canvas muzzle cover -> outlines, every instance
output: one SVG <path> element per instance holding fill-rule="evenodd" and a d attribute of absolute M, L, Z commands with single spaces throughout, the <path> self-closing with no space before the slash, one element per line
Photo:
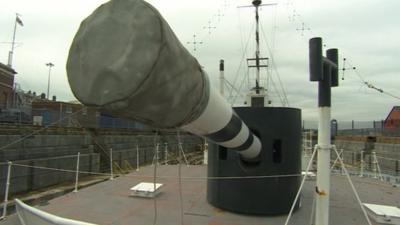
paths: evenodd
<path fill-rule="evenodd" d="M 192 121 L 199 117 L 206 107 L 209 96 L 209 82 L 207 76 L 197 61 L 182 45 L 167 23 L 156 9 L 144 1 L 140 0 L 112 0 L 98 8 L 82 22 L 71 46 L 67 64 L 67 73 L 70 86 L 76 98 L 85 105 L 99 107 L 104 111 L 116 116 L 141 122 L 158 128 L 170 128 L 179 127 Z"/>

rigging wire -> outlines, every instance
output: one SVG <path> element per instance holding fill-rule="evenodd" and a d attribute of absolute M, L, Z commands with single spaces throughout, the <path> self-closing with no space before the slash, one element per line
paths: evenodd
<path fill-rule="evenodd" d="M 243 51 L 242 57 L 235 75 L 235 78 L 232 86 L 236 86 L 236 84 L 239 78 L 240 72 L 241 69 L 245 60 L 247 53 L 246 51 Z M 251 32 L 248 37 L 247 42 L 245 46 L 245 49 L 247 49 L 249 45 L 251 37 Z M 235 102 L 237 97 L 237 95 L 232 99 L 234 100 L 230 101 L 230 102 L 232 106 Z M 241 87 L 243 84 L 243 80 L 240 85 L 240 88 L 235 90 L 240 90 L 236 93 L 239 95 L 240 93 Z M 229 93 L 229 96 L 232 96 L 233 89 L 231 89 Z M 244 77 L 248 77 L 249 75 L 248 70 L 246 70 L 246 76 Z M 255 23 L 253 23 L 252 30 L 255 26 Z"/>
<path fill-rule="evenodd" d="M 272 77 L 272 75 L 270 80 L 273 87 L 278 97 L 283 105 L 285 105 L 284 103 L 285 101 L 281 95 L 280 92 L 277 87 Z"/>
<path fill-rule="evenodd" d="M 264 41 L 265 41 L 267 48 L 270 53 L 270 59 L 272 67 L 275 72 L 276 76 L 278 80 L 278 82 L 282 92 L 284 101 L 281 103 L 285 106 L 289 106 L 289 102 L 287 97 L 286 90 L 284 86 L 280 77 L 280 74 L 277 68 L 275 61 L 274 55 L 272 54 L 272 50 L 267 40 L 263 27 L 261 25 L 261 30 L 264 37 Z"/>
<path fill-rule="evenodd" d="M 360 72 L 351 64 L 347 61 L 347 63 L 350 67 L 354 68 L 353 70 L 362 83 L 367 87 L 374 90 L 386 95 L 397 99 L 400 100 L 400 97 L 384 90 L 381 88 L 379 88 L 374 85 L 366 80 Z"/>
<path fill-rule="evenodd" d="M 153 143 L 155 150 L 154 154 L 155 159 L 153 175 L 153 189 L 154 193 L 156 191 L 157 175 L 157 165 L 159 161 L 158 157 L 159 145 L 160 145 L 158 142 L 158 131 L 157 129 L 154 135 Z M 153 225 L 157 225 L 158 213 L 157 199 L 155 196 L 154 199 L 154 212 Z"/>
<path fill-rule="evenodd" d="M 241 82 L 238 90 L 240 91 L 237 93 L 240 93 L 242 89 L 243 85 L 245 82 L 244 82 L 247 77 L 248 76 L 243 76 L 243 78 L 242 82 Z M 239 94 L 235 96 L 232 102 L 232 106 L 234 102 L 235 103 L 239 95 Z"/>
<path fill-rule="evenodd" d="M 181 225 L 184 225 L 184 215 L 183 202 L 182 183 L 182 152 L 183 154 L 182 144 L 181 140 L 180 133 L 179 129 L 177 129 L 177 133 L 178 149 L 178 189 L 179 193 L 180 209 L 180 221 Z"/>

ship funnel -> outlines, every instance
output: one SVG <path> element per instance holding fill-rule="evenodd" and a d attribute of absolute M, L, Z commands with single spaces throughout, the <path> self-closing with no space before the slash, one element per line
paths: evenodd
<path fill-rule="evenodd" d="M 244 160 L 251 161 L 256 159 L 261 150 L 261 142 L 235 113 L 231 107 L 210 84 L 208 76 L 194 57 L 185 49 L 167 23 L 156 9 L 143 0 L 112 0 L 97 9 L 87 18 L 83 21 L 74 39 L 70 49 L 67 65 L 68 79 L 72 90 L 76 98 L 85 105 L 99 107 L 103 110 L 116 116 L 141 122 L 159 128 L 179 128 L 197 135 L 207 137 L 222 146 L 238 151 Z"/>

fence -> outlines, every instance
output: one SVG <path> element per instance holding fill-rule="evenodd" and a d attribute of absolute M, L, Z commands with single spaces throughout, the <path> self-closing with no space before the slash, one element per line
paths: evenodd
<path fill-rule="evenodd" d="M 345 164 L 354 170 L 361 173 L 361 169 L 365 174 L 369 173 L 378 175 L 378 173 L 384 174 L 396 177 L 400 176 L 400 159 L 390 158 L 380 155 L 374 152 L 369 153 L 362 151 L 348 151 L 342 150 L 342 157 Z M 335 160 L 337 155 L 332 153 L 331 159 Z"/>
<path fill-rule="evenodd" d="M 331 131 L 332 135 L 347 136 L 367 135 L 372 136 L 400 136 L 400 128 L 387 128 L 383 125 L 385 125 L 385 121 L 381 120 L 371 121 L 359 121 L 355 120 L 349 121 L 340 121 L 332 120 L 331 125 Z M 303 130 L 318 130 L 318 121 L 303 121 Z"/>

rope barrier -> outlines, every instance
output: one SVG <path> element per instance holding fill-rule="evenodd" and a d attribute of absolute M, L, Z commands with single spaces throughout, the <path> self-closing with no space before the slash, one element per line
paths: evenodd
<path fill-rule="evenodd" d="M 179 193 L 180 209 L 180 224 L 183 225 L 184 225 L 184 216 L 183 201 L 182 184 L 181 167 L 182 169 L 182 152 L 180 151 L 181 149 L 179 149 L 179 153 L 178 162 L 179 162 L 178 167 L 178 189 Z M 180 136 L 179 129 L 177 129 L 177 140 L 180 148 L 181 148 L 181 140 Z"/>
<path fill-rule="evenodd" d="M 156 131 L 154 135 L 153 143 L 155 148 L 154 159 L 155 159 L 153 175 L 153 189 L 154 193 L 156 191 L 157 175 L 157 168 L 159 161 L 159 157 L 158 159 L 159 154 L 159 152 L 158 154 L 160 144 L 159 144 L 157 140 L 158 138 L 158 131 Z M 154 214 L 153 225 L 156 225 L 157 223 L 158 214 L 157 199 L 158 198 L 154 197 Z"/>
<path fill-rule="evenodd" d="M 181 179 L 186 180 L 227 180 L 250 179 L 259 179 L 280 178 L 299 177 L 303 175 L 301 174 L 284 174 L 280 175 L 276 175 L 254 176 L 238 176 L 220 177 L 200 176 L 196 177 L 192 176 L 181 176 Z M 34 166 L 19 164 L 14 164 L 13 162 L 13 166 L 17 166 L 21 167 L 39 169 L 55 171 L 63 172 L 76 173 L 76 170 L 61 169 L 55 168 L 46 167 L 38 166 Z M 154 175 L 144 175 L 126 174 L 125 177 L 140 178 L 154 178 Z M 109 176 L 110 176 L 110 173 L 105 173 L 85 171 L 79 171 L 80 174 L 100 175 Z M 168 179 L 176 179 L 179 177 L 177 176 L 157 176 L 157 178 Z M 122 174 L 117 174 L 120 175 L 124 175 Z"/>

